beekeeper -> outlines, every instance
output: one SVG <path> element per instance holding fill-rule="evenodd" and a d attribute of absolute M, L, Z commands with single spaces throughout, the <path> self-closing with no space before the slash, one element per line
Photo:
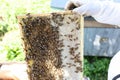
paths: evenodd
<path fill-rule="evenodd" d="M 117 1 L 109 0 L 69 0 L 66 4 L 65 9 L 68 10 L 72 10 L 76 13 L 79 13 L 80 15 L 91 16 L 97 21 L 101 23 L 110 24 L 119 26 L 120 24 L 120 5 L 119 0 L 118 1 L 116 0 Z M 118 80 L 118 79 L 120 80 L 120 52 L 118 52 L 112 59 L 109 66 L 108 75 L 108 80 Z"/>

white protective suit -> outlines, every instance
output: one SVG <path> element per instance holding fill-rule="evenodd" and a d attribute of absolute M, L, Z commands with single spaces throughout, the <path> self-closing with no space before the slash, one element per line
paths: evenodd
<path fill-rule="evenodd" d="M 95 20 L 101 23 L 111 24 L 114 25 L 118 25 L 119 27 L 120 23 L 120 0 L 113 1 L 111 0 L 69 0 L 66 5 L 65 8 L 67 10 L 73 9 L 73 11 L 82 15 L 88 15 L 92 16 Z M 111 60 L 108 71 L 108 80 L 120 80 L 120 50 Z M 72 6 L 74 7 L 71 7 Z"/>
<path fill-rule="evenodd" d="M 96 20 L 97 21 L 101 23 L 103 23 L 115 25 L 120 25 L 120 3 L 116 3 L 119 1 L 112 2 L 114 1 L 102 0 L 103 1 L 95 0 L 72 0 L 68 1 L 65 7 L 65 9 L 69 9 L 70 5 L 73 4 L 78 8 L 73 9 L 73 11 L 83 15 L 89 15 L 95 18 Z"/>

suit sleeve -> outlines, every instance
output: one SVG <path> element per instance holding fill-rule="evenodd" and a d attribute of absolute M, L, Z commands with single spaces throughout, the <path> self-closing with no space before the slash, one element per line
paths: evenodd
<path fill-rule="evenodd" d="M 100 5 L 100 12 L 99 10 L 98 14 L 94 15 L 92 15 L 98 22 L 103 23 L 115 25 L 120 25 L 120 3 L 116 3 L 111 1 L 103 1 L 99 3 Z"/>

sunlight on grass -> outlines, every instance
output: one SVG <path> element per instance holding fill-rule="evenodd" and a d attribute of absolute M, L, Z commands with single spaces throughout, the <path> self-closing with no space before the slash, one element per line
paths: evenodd
<path fill-rule="evenodd" d="M 17 21 L 16 16 L 28 13 L 35 13 L 33 14 L 41 13 L 45 13 L 52 12 L 52 10 L 50 6 L 50 0 L 0 0 L 0 14 L 1 12 L 0 16 L 2 16 L 4 20 L 4 22 L 8 24 L 9 28 L 7 29 L 10 30 L 18 27 L 15 26 L 17 25 Z"/>
<path fill-rule="evenodd" d="M 20 61 L 24 60 L 25 54 L 24 55 L 21 43 L 20 32 L 19 30 L 11 30 L 13 31 L 9 31 L 8 34 L 7 32 L 3 38 L 3 40 L 0 44 L 1 45 L 0 48 L 0 58 L 1 56 L 0 61 L 5 61 L 9 60 L 16 61 Z"/>

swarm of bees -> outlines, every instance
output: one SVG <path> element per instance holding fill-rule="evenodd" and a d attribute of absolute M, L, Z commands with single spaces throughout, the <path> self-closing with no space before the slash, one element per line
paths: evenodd
<path fill-rule="evenodd" d="M 67 12 L 62 12 L 52 13 L 45 15 L 35 15 L 27 14 L 26 16 L 22 17 L 19 18 L 20 29 L 22 34 L 23 46 L 26 56 L 25 60 L 26 60 L 28 66 L 28 70 L 27 70 L 29 77 L 30 80 L 68 80 L 72 77 L 73 78 L 78 76 L 79 80 L 80 78 L 81 77 L 77 74 L 82 75 L 82 61 L 81 46 L 80 48 L 81 44 L 80 39 L 81 39 L 80 35 L 81 33 L 80 28 L 81 30 L 80 21 L 80 15 L 77 14 L 77 15 L 72 12 L 73 11 L 69 11 Z M 70 78 L 65 76 L 66 75 L 65 70 L 68 70 L 68 73 L 71 75 Z"/>

